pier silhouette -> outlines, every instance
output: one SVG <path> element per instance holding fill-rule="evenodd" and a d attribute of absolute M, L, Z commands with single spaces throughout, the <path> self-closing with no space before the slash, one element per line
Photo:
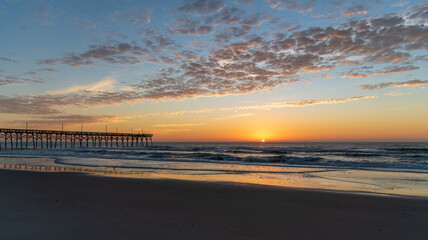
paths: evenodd
<path fill-rule="evenodd" d="M 138 133 L 122 133 L 100 132 L 67 131 L 43 130 L 21 129 L 10 129 L 0 128 L 0 149 L 21 149 L 25 148 L 40 149 L 44 149 L 86 147 L 140 147 L 153 145 L 152 138 L 154 134 Z"/>

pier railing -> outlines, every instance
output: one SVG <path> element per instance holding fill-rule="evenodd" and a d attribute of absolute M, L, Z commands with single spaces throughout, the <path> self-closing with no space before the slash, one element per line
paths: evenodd
<path fill-rule="evenodd" d="M 153 145 L 152 138 L 154 134 L 138 133 L 120 133 L 100 132 L 66 131 L 43 130 L 23 129 L 8 129 L 0 128 L 0 149 L 19 149 L 21 148 L 46 149 L 74 147 L 139 147 L 146 146 Z"/>

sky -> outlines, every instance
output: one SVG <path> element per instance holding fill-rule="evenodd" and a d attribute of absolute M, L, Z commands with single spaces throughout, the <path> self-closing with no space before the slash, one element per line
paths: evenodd
<path fill-rule="evenodd" d="M 60 130 L 63 123 L 65 130 L 125 132 L 154 133 L 154 141 L 285 141 L 428 141 L 428 2 L 395 0 L 391 1 L 287 0 L 180 0 L 176 1 L 112 0 L 39 0 L 1 0 L 0 5 L 0 127 L 5 128 L 25 128 L 27 121 L 29 129 L 45 129 Z"/>

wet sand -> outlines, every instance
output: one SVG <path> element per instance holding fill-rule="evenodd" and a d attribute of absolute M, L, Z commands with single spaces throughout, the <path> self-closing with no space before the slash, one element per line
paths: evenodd
<path fill-rule="evenodd" d="M 9 170 L 0 170 L 0 239 L 428 239 L 428 198 L 393 197 L 357 194 L 244 184 L 152 179 L 142 179 L 103 177 L 79 173 L 37 172 Z"/>

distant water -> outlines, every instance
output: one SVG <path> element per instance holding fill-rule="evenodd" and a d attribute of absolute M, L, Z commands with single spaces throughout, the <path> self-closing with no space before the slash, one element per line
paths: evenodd
<path fill-rule="evenodd" d="M 0 156 L 13 156 L 28 157 L 41 156 L 54 158 L 57 163 L 69 165 L 124 168 L 131 169 L 165 169 L 184 168 L 201 170 L 198 166 L 207 166 L 208 163 L 211 169 L 226 164 L 259 166 L 292 166 L 334 168 L 379 170 L 409 172 L 423 172 L 428 173 L 428 143 L 370 143 L 365 143 L 157 143 L 152 147 L 130 148 L 74 148 L 47 150 L 34 150 L 30 149 L 14 150 L 0 150 Z"/>

